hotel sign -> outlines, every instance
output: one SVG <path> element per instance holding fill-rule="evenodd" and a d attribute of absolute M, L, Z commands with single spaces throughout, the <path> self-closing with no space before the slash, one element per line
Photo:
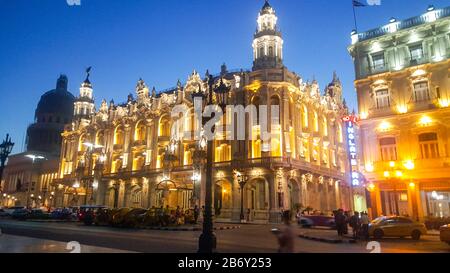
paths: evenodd
<path fill-rule="evenodd" d="M 342 120 L 346 123 L 347 140 L 350 165 L 351 180 L 353 186 L 359 186 L 361 183 L 361 179 L 360 174 L 358 168 L 358 149 L 356 139 L 356 126 L 358 119 L 354 114 L 349 116 L 345 116 Z"/>

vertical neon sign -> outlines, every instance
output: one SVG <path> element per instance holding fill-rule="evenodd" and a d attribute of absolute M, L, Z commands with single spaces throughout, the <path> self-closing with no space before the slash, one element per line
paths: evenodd
<path fill-rule="evenodd" d="M 355 126 L 358 120 L 355 115 L 344 116 L 343 120 L 346 124 L 347 140 L 350 165 L 350 169 L 351 179 L 352 186 L 360 186 L 361 180 L 360 174 L 358 168 L 358 149 L 356 139 L 356 130 Z"/>

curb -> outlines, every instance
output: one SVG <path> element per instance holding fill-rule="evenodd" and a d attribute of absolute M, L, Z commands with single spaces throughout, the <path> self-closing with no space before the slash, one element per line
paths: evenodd
<path fill-rule="evenodd" d="M 202 229 L 203 228 L 197 227 L 182 228 L 172 227 L 145 227 L 142 229 L 153 230 L 172 231 L 201 231 Z M 239 226 L 227 226 L 225 227 L 215 227 L 214 230 L 230 230 L 242 228 Z"/>
<path fill-rule="evenodd" d="M 339 239 L 331 239 L 320 237 L 311 236 L 303 234 L 300 234 L 299 237 L 305 239 L 316 241 L 333 244 L 352 243 L 356 243 L 356 240 L 352 239 L 347 240 Z"/>

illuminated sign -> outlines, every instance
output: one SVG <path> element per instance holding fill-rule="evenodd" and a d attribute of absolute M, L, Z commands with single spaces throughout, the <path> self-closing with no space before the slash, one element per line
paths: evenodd
<path fill-rule="evenodd" d="M 345 116 L 342 120 L 346 123 L 347 131 L 348 150 L 349 154 L 350 166 L 351 180 L 353 186 L 359 186 L 361 183 L 361 178 L 360 174 L 358 170 L 358 161 L 357 154 L 358 150 L 356 140 L 356 131 L 355 124 L 357 123 L 358 119 L 356 116 L 353 115 L 349 116 Z"/>

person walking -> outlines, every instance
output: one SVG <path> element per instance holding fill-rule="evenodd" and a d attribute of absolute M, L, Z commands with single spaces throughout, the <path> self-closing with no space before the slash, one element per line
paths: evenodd
<path fill-rule="evenodd" d="M 346 225 L 346 220 L 342 209 L 340 209 L 336 211 L 335 216 L 335 222 L 337 230 L 338 236 L 340 236 L 340 237 L 344 235 L 344 225 Z"/>
<path fill-rule="evenodd" d="M 181 215 L 182 213 L 180 207 L 181 206 L 177 206 L 177 208 L 175 212 L 175 221 L 177 226 L 181 225 L 181 219 L 182 215 Z"/>
<path fill-rule="evenodd" d="M 196 205 L 195 204 L 194 211 L 194 224 L 197 224 L 200 212 L 199 207 Z"/>
<path fill-rule="evenodd" d="M 352 227 L 353 234 L 353 238 L 356 239 L 358 238 L 358 236 L 360 229 L 361 224 L 359 216 L 359 212 L 355 211 L 354 213 L 355 214 L 351 216 L 349 222 L 351 229 Z"/>
<path fill-rule="evenodd" d="M 361 232 L 364 239 L 368 241 L 370 236 L 369 235 L 369 220 L 368 216 L 366 212 L 363 212 L 361 215 L 361 220 L 360 218 L 362 230 Z"/>
<path fill-rule="evenodd" d="M 291 225 L 291 219 L 290 211 L 284 211 L 282 217 L 282 218 L 284 225 L 284 229 L 281 231 L 279 231 L 275 234 L 277 234 L 278 242 L 279 244 L 278 253 L 294 253 L 295 251 L 295 233 Z"/>

